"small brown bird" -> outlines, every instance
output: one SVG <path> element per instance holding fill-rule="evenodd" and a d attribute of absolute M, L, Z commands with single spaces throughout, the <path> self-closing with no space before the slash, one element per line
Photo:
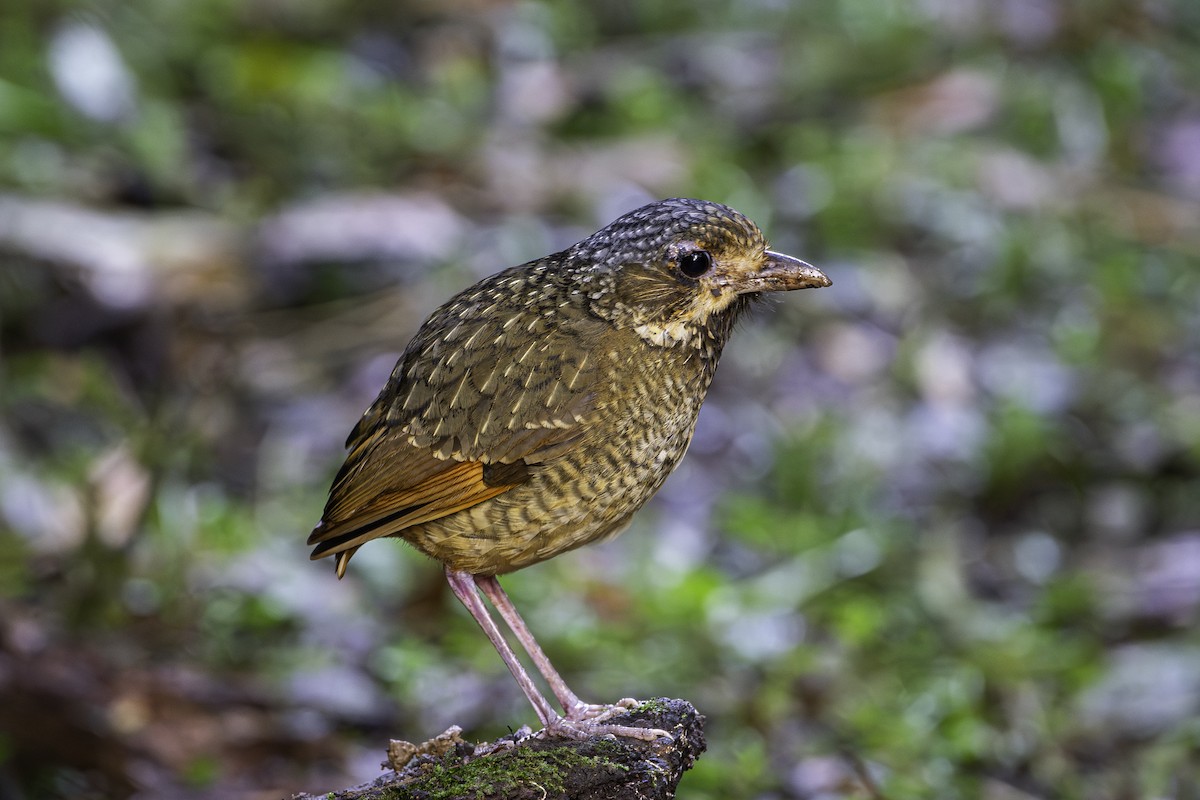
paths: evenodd
<path fill-rule="evenodd" d="M 563 682 L 495 578 L 622 532 L 633 515 L 658 489 L 686 452 L 720 355 L 739 317 L 761 293 L 830 286 L 829 278 L 806 262 L 771 251 L 755 223 L 725 205 L 700 200 L 670 199 L 640 207 L 564 251 L 495 274 L 456 295 L 432 314 L 405 349 L 383 390 L 347 438 L 348 457 L 335 478 L 323 516 L 309 538 L 313 559 L 334 555 L 339 578 L 360 546 L 379 537 L 399 537 L 443 564 L 451 588 L 492 641 L 550 734 L 574 736 L 602 734 L 654 738 L 663 732 L 602 723 L 626 705 L 584 704 Z M 534 662 L 566 713 L 561 717 L 539 691 L 485 607 L 476 587 L 485 594 Z"/>

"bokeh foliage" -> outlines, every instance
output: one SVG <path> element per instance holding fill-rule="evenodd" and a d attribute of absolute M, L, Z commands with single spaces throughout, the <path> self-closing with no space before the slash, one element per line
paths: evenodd
<path fill-rule="evenodd" d="M 822 265 L 836 285 L 773 302 L 730 344 L 689 458 L 625 537 L 510 577 L 505 584 L 574 687 L 587 697 L 683 695 L 710 716 L 710 752 L 683 781 L 686 797 L 1192 797 L 1200 780 L 1200 498 L 1200 4 L 1085 0 L 585 3 L 144 0 L 78 3 L 7 0 L 0 12 L 0 685 L 0 777 L 21 796 L 229 795 L 334 787 L 370 777 L 386 735 L 421 740 L 457 722 L 482 739 L 533 717 L 487 643 L 443 589 L 436 566 L 389 542 L 365 548 L 341 584 L 303 548 L 348 431 L 424 313 L 478 276 L 566 245 L 646 199 L 675 195 L 712 197 L 754 216 L 779 248 Z"/>

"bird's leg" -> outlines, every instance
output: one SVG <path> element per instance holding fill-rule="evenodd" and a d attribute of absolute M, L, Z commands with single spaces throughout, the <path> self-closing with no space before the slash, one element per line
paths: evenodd
<path fill-rule="evenodd" d="M 662 737 L 671 738 L 669 733 L 659 729 L 603 724 L 597 719 L 565 718 L 558 715 L 538 690 L 488 612 L 475 588 L 482 578 L 466 572 L 454 571 L 447 567 L 445 571 L 448 582 L 456 595 L 488 636 L 535 709 L 547 734 L 581 739 L 596 736 L 612 735 L 651 741 Z M 540 658 L 553 672 L 546 657 L 537 645 L 494 578 L 490 581 L 503 599 L 497 608 L 510 611 L 534 649 Z M 507 623 L 508 619 L 505 610 L 500 610 Z M 562 679 L 558 676 L 558 683 L 562 686 Z M 587 707 L 576 698 L 575 702 Z"/>
<path fill-rule="evenodd" d="M 563 708 L 569 720 L 603 719 L 614 714 L 638 706 L 638 701 L 626 697 L 614 705 L 590 704 L 583 701 L 569 688 L 543 651 L 495 576 L 476 575 L 474 581 L 488 598 L 529 655 Z"/>
<path fill-rule="evenodd" d="M 543 727 L 551 727 L 559 717 L 550 704 L 541 694 L 488 612 L 477 591 L 471 573 L 451 570 L 448 566 L 444 572 L 448 582 L 454 593 L 467 609 L 489 638 L 524 693 L 533 706 Z"/>

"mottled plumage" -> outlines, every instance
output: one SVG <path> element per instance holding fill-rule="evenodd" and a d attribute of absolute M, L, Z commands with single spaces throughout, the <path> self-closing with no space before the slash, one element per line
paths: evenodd
<path fill-rule="evenodd" d="M 739 315 L 760 292 L 829 285 L 828 278 L 807 264 L 769 251 L 757 225 L 729 207 L 705 201 L 673 199 L 641 207 L 566 250 L 496 274 L 463 291 L 434 312 L 409 343 L 382 392 L 349 435 L 347 460 L 335 479 L 323 517 L 309 539 L 313 559 L 335 554 L 339 577 L 358 548 L 373 538 L 396 535 L 445 565 L 447 572 L 486 577 L 510 572 L 619 532 L 661 485 L 685 453 L 719 357 Z"/>

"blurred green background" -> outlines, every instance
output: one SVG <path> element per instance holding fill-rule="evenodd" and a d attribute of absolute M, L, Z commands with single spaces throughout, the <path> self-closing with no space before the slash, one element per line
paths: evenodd
<path fill-rule="evenodd" d="M 586 698 L 686 696 L 708 715 L 709 751 L 680 787 L 685 798 L 1197 798 L 1200 790 L 1200 5 L 1192 0 L 867 0 L 613 3 L 139 0 L 81 3 L 4 0 L 0 27 L 0 798 L 263 797 L 337 788 L 377 776 L 388 736 L 421 741 L 456 723 L 483 740 L 535 717 L 432 563 L 397 542 L 371 544 L 340 583 L 304 546 L 353 423 L 374 397 L 411 333 L 433 306 L 480 276 L 564 247 L 646 200 L 683 195 L 725 201 L 758 220 L 776 248 L 821 265 L 836 285 L 778 299 L 743 326 L 727 351 L 688 459 L 624 537 L 508 577 L 506 586 L 570 684 Z"/>

